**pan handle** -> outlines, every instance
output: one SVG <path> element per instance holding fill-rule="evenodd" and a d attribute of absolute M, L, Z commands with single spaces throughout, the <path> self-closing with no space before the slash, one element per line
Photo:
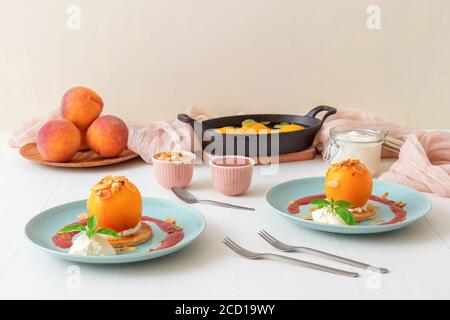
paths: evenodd
<path fill-rule="evenodd" d="M 190 124 L 193 128 L 196 121 L 196 120 L 189 116 L 190 115 L 182 114 L 178 114 L 177 119 L 182 122 L 188 124 Z"/>
<path fill-rule="evenodd" d="M 317 114 L 318 114 L 323 111 L 327 111 L 325 115 L 323 117 L 321 121 L 322 121 L 322 123 L 330 116 L 336 113 L 337 111 L 337 109 L 333 107 L 327 106 L 318 106 L 314 108 L 306 115 L 308 117 L 315 118 Z"/>

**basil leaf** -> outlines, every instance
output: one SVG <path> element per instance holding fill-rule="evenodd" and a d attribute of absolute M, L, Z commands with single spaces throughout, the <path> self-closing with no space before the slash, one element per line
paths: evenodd
<path fill-rule="evenodd" d="M 93 215 L 89 217 L 87 227 L 88 225 L 88 229 L 92 230 L 96 230 L 95 229 L 97 225 L 97 217 L 94 215 Z"/>
<path fill-rule="evenodd" d="M 101 228 L 97 230 L 96 233 L 105 235 L 110 236 L 117 238 L 119 238 L 121 237 L 120 234 L 113 230 L 106 228 Z"/>
<path fill-rule="evenodd" d="M 355 220 L 351 212 L 346 209 L 342 207 L 338 207 L 336 208 L 335 209 L 336 213 L 345 221 L 347 225 L 353 225 L 355 224 Z"/>
<path fill-rule="evenodd" d="M 326 206 L 330 204 L 328 200 L 320 198 L 319 199 L 315 199 L 310 202 L 310 204 L 317 205 L 321 205 Z"/>
<path fill-rule="evenodd" d="M 77 231 L 84 231 L 86 230 L 85 226 L 81 225 L 69 225 L 71 226 L 67 226 L 59 230 L 60 233 L 67 233 Z"/>
<path fill-rule="evenodd" d="M 345 201 L 339 200 L 341 201 L 336 201 L 335 204 L 337 206 L 345 208 L 349 208 L 352 207 L 352 203 L 348 202 L 349 201 Z"/>
<path fill-rule="evenodd" d="M 92 237 L 95 233 L 96 232 L 92 229 L 88 229 L 86 232 L 86 236 L 89 238 L 93 238 Z"/>

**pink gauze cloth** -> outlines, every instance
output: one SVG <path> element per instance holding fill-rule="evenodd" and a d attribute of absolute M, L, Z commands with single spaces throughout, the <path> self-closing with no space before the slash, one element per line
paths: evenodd
<path fill-rule="evenodd" d="M 446 197 L 450 197 L 450 132 L 436 131 L 426 132 L 420 131 L 407 136 L 405 141 L 401 149 L 398 161 L 393 164 L 389 170 L 381 175 L 380 179 L 406 185 L 420 191 L 434 193 L 440 196 Z"/>
<path fill-rule="evenodd" d="M 358 111 L 346 110 L 340 110 L 334 115 L 325 120 L 324 124 L 317 136 L 315 143 L 319 150 L 327 140 L 331 128 L 339 126 L 350 126 L 370 128 L 381 128 L 389 131 L 389 135 L 404 142 L 400 152 L 399 158 L 388 171 L 381 175 L 381 179 L 409 186 L 423 192 L 431 192 L 441 196 L 450 197 L 450 133 L 441 131 L 424 132 L 406 128 L 395 124 L 384 122 L 382 118 L 372 114 Z M 195 147 L 198 142 L 194 136 L 191 126 L 176 120 L 170 121 L 155 121 L 144 124 L 127 123 L 129 130 L 128 148 L 141 156 L 147 163 L 151 163 L 151 156 L 158 152 L 172 150 L 178 150 L 194 151 Z M 59 109 L 43 117 L 37 118 L 25 123 L 22 127 L 12 132 L 9 143 L 13 147 L 20 147 L 26 144 L 35 142 L 40 127 L 49 119 L 60 118 Z M 206 120 L 210 116 L 195 107 L 188 109 L 185 113 L 197 120 Z M 382 156 L 393 156 L 388 152 L 384 152 Z"/>
<path fill-rule="evenodd" d="M 154 121 L 144 125 L 132 124 L 127 124 L 129 131 L 128 148 L 142 157 L 142 159 L 148 163 L 152 163 L 152 156 L 159 152 L 168 151 L 195 151 L 199 149 L 200 145 L 191 126 L 178 120 L 170 121 Z M 193 106 L 184 112 L 192 118 L 199 121 L 208 119 L 210 116 Z"/>
<path fill-rule="evenodd" d="M 379 178 L 383 180 L 393 182 L 411 187 L 419 191 L 425 192 L 434 193 L 440 196 L 450 197 L 450 132 L 438 131 L 433 131 L 427 132 L 410 129 L 394 124 L 385 122 L 378 116 L 368 113 L 358 111 L 346 110 L 341 110 L 336 113 L 325 120 L 322 128 L 316 138 L 317 147 L 320 149 L 328 139 L 330 130 L 335 127 L 342 126 L 349 126 L 384 129 L 389 131 L 389 136 L 404 141 L 400 151 L 399 159 L 394 163 L 388 171 L 382 174 Z M 383 157 L 390 157 L 394 155 L 391 152 L 383 150 Z"/>
<path fill-rule="evenodd" d="M 348 110 L 342 109 L 335 114 L 327 118 L 324 123 L 316 138 L 316 145 L 318 150 L 322 151 L 323 146 L 329 138 L 330 130 L 336 127 L 346 126 L 366 128 L 383 129 L 389 131 L 389 136 L 399 140 L 404 141 L 407 135 L 414 131 L 396 124 L 384 122 L 382 118 L 371 113 L 364 112 L 353 110 Z M 391 157 L 395 156 L 391 152 L 383 151 L 383 157 Z"/>

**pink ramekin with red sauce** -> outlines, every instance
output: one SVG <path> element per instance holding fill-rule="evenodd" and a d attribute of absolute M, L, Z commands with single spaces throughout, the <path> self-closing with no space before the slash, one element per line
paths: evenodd
<path fill-rule="evenodd" d="M 251 184 L 255 161 L 250 158 L 242 156 L 235 156 L 218 156 L 210 160 L 209 164 L 211 166 L 213 185 L 217 191 L 228 196 L 237 196 L 245 193 L 249 188 Z"/>

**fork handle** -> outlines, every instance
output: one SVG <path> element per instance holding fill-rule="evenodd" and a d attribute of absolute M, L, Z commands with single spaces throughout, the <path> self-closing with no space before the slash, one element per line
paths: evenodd
<path fill-rule="evenodd" d="M 254 211 L 256 209 L 247 207 L 239 206 L 235 205 L 221 202 L 210 200 L 197 200 L 198 203 L 202 203 L 207 204 L 219 206 L 229 208 L 245 210 Z"/>
<path fill-rule="evenodd" d="M 297 247 L 299 250 L 310 253 L 325 257 L 336 261 L 350 265 L 356 267 L 364 269 L 369 270 L 377 271 L 381 273 L 388 273 L 388 269 L 385 268 L 375 267 L 365 263 L 360 262 L 346 258 L 335 255 L 325 252 L 310 248 L 304 247 Z"/>
<path fill-rule="evenodd" d="M 273 254 L 269 253 L 271 254 L 266 254 L 263 256 L 270 257 L 280 260 L 283 260 L 287 262 L 295 263 L 309 268 L 315 269 L 326 272 L 353 278 L 359 277 L 359 273 L 350 272 L 325 266 L 323 265 L 317 264 L 310 262 L 297 259 L 285 256 L 276 254 Z"/>

